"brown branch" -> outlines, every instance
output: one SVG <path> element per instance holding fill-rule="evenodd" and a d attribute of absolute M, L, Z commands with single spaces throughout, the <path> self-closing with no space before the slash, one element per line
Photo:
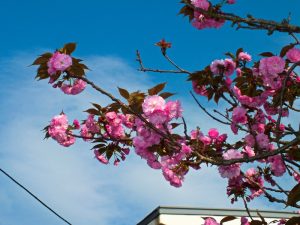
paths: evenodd
<path fill-rule="evenodd" d="M 298 26 L 291 25 L 287 23 L 282 22 L 280 23 L 270 20 L 261 19 L 252 17 L 251 15 L 248 15 L 247 18 L 243 18 L 239 16 L 233 14 L 221 12 L 217 12 L 210 10 L 207 11 L 200 8 L 198 8 L 191 4 L 189 0 L 182 0 L 182 2 L 194 10 L 196 10 L 202 14 L 211 18 L 224 20 L 231 21 L 233 26 L 235 25 L 239 28 L 251 29 L 253 30 L 258 29 L 262 29 L 266 30 L 271 34 L 275 31 L 281 32 L 292 33 L 300 33 L 300 27 Z"/>
<path fill-rule="evenodd" d="M 283 105 L 283 100 L 285 92 L 285 90 L 288 78 L 290 77 L 290 75 L 297 66 L 300 65 L 300 61 L 298 62 L 297 62 L 292 65 L 287 72 L 285 79 L 284 79 L 280 95 L 280 105 L 278 118 L 276 124 L 276 129 L 278 132 L 282 116 L 283 110 L 282 111 Z"/>
<path fill-rule="evenodd" d="M 250 157 L 246 157 L 234 159 L 226 160 L 213 159 L 202 155 L 198 152 L 194 151 L 193 153 L 199 158 L 199 160 L 194 162 L 190 162 L 190 164 L 198 164 L 202 162 L 210 163 L 213 165 L 221 166 L 231 165 L 237 163 L 247 163 L 254 162 L 254 161 L 267 158 L 271 156 L 275 156 L 276 155 L 284 152 L 289 148 L 294 145 L 299 143 L 300 139 L 300 136 L 299 136 L 293 140 L 285 145 L 273 151 L 266 151 L 254 156 Z"/>
<path fill-rule="evenodd" d="M 167 60 L 168 61 L 175 67 L 180 71 L 183 73 L 187 73 L 187 74 L 191 75 L 192 73 L 184 69 L 183 69 L 176 64 L 173 60 L 171 60 L 167 54 L 163 54 L 163 55 Z"/>
<path fill-rule="evenodd" d="M 243 198 L 244 205 L 247 213 L 251 220 L 253 221 L 253 217 L 251 215 L 248 207 L 247 202 L 243 196 L 242 200 Z"/>
<path fill-rule="evenodd" d="M 230 125 L 230 123 L 226 122 L 223 121 L 217 118 L 210 113 L 205 109 L 206 108 L 202 106 L 200 102 L 199 102 L 191 90 L 190 93 L 191 94 L 193 98 L 201 109 L 210 117 L 218 122 L 219 122 L 226 125 Z"/>
<path fill-rule="evenodd" d="M 184 133 L 187 140 L 191 139 L 190 138 L 187 133 L 187 125 L 185 120 L 183 116 L 182 119 L 184 127 Z"/>
<path fill-rule="evenodd" d="M 91 81 L 85 77 L 69 74 L 70 77 L 80 79 L 84 81 L 88 84 L 93 88 L 102 94 L 108 97 L 113 101 L 117 103 L 119 106 L 123 107 L 127 110 L 132 114 L 136 116 L 142 121 L 151 129 L 162 137 L 166 139 L 168 139 L 168 136 L 163 132 L 159 129 L 154 126 L 153 124 L 146 120 L 143 116 L 132 109 L 120 100 L 115 97 L 111 94 L 98 86 Z M 172 143 L 177 146 L 179 145 L 176 143 Z"/>
<path fill-rule="evenodd" d="M 183 70 L 168 70 L 156 69 L 148 68 L 144 67 L 144 65 L 139 52 L 137 49 L 136 54 L 136 58 L 137 56 L 136 61 L 140 62 L 139 63 L 140 67 L 138 70 L 142 72 L 148 72 L 161 73 L 165 73 L 182 74 L 190 74 L 190 72 Z"/>

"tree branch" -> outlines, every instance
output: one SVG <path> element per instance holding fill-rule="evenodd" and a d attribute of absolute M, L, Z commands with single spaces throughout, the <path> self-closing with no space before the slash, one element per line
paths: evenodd
<path fill-rule="evenodd" d="M 287 22 L 282 22 L 280 23 L 270 20 L 261 19 L 252 17 L 251 15 L 248 15 L 247 18 L 243 18 L 239 16 L 233 14 L 221 12 L 216 12 L 211 10 L 207 11 L 200 8 L 198 8 L 191 4 L 189 0 L 182 0 L 182 2 L 192 9 L 197 11 L 206 16 L 216 19 L 221 19 L 232 22 L 232 26 L 236 25 L 237 29 L 241 28 L 254 30 L 261 29 L 267 30 L 269 34 L 272 34 L 274 31 L 290 33 L 300 33 L 300 27 L 298 26 L 291 25 Z"/>

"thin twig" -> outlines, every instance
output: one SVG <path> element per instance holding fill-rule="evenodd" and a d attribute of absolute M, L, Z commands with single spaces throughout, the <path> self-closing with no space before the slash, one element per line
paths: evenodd
<path fill-rule="evenodd" d="M 197 99 L 194 94 L 190 91 L 190 95 L 191 94 L 193 98 L 201 109 L 210 117 L 218 122 L 219 122 L 226 125 L 230 125 L 230 123 L 226 122 L 223 121 L 217 118 L 208 112 L 201 104 Z"/>
<path fill-rule="evenodd" d="M 144 65 L 139 52 L 137 49 L 136 54 L 137 58 L 135 59 L 139 62 L 140 68 L 137 70 L 144 72 L 148 72 L 161 73 L 165 73 L 182 74 L 190 74 L 190 72 L 183 70 L 168 70 L 156 69 L 148 68 L 144 67 Z"/>

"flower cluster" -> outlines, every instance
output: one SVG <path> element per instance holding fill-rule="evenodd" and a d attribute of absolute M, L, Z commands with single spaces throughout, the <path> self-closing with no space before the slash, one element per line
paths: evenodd
<path fill-rule="evenodd" d="M 60 144 L 66 147 L 70 146 L 70 145 L 74 144 L 75 140 L 76 139 L 72 136 L 72 132 L 69 128 L 67 116 L 65 114 L 61 114 L 56 116 L 51 120 L 51 121 L 47 131 L 50 136 Z"/>
<path fill-rule="evenodd" d="M 225 20 L 219 19 L 214 19 L 201 13 L 196 10 L 194 10 L 194 18 L 192 24 L 192 25 L 198 29 L 213 28 L 218 28 L 224 25 Z M 210 2 L 206 0 L 192 0 L 191 3 L 196 7 L 207 11 L 210 6 Z M 228 1 L 232 3 L 234 2 L 232 1 Z"/>
<path fill-rule="evenodd" d="M 174 172 L 175 167 L 179 164 L 182 159 L 190 152 L 189 147 L 183 144 L 182 145 L 181 149 L 179 149 L 170 156 L 165 156 L 161 158 L 161 161 L 155 153 L 151 149 L 152 146 L 159 145 L 163 138 L 153 130 L 151 128 L 147 127 L 145 123 L 136 117 L 134 126 L 137 134 L 133 139 L 133 144 L 135 148 L 136 153 L 143 158 L 147 160 L 148 165 L 152 168 L 157 169 L 162 169 L 164 177 L 169 181 L 171 185 L 176 186 L 176 187 L 181 186 L 181 182 L 184 174 L 180 171 Z M 182 116 L 182 109 L 179 101 L 172 101 L 166 102 L 161 96 L 155 95 L 146 97 L 142 105 L 143 113 L 144 117 L 155 126 L 156 129 L 158 129 L 168 136 L 172 131 L 172 127 L 170 124 L 170 120 L 177 119 Z"/>

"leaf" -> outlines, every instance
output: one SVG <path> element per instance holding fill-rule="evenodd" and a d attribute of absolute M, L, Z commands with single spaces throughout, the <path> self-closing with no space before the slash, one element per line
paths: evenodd
<path fill-rule="evenodd" d="M 238 50 L 237 48 L 236 54 L 236 58 L 238 58 L 238 55 L 245 50 L 242 49 L 244 48 L 239 48 Z"/>
<path fill-rule="evenodd" d="M 300 184 L 297 184 L 290 192 L 288 196 L 287 203 L 287 205 L 292 206 L 294 206 L 300 199 Z"/>
<path fill-rule="evenodd" d="M 99 111 L 97 109 L 91 108 L 85 111 L 86 112 L 90 113 L 88 114 L 96 115 L 100 115 Z"/>
<path fill-rule="evenodd" d="M 229 52 L 225 53 L 226 56 L 228 56 L 233 59 L 235 58 L 233 54 Z"/>
<path fill-rule="evenodd" d="M 274 54 L 270 52 L 264 52 L 258 55 L 260 55 L 266 57 L 270 57 L 274 56 Z"/>
<path fill-rule="evenodd" d="M 100 111 L 101 111 L 102 107 L 98 104 L 94 103 L 91 104 Z"/>
<path fill-rule="evenodd" d="M 288 154 L 293 160 L 300 161 L 300 151 L 297 147 L 293 147 L 287 152 Z"/>
<path fill-rule="evenodd" d="M 120 95 L 126 99 L 129 99 L 130 95 L 128 91 L 125 89 L 118 87 L 118 88 Z"/>
<path fill-rule="evenodd" d="M 105 144 L 101 144 L 103 143 L 99 144 L 98 144 L 92 147 L 92 149 L 97 149 L 105 147 Z"/>
<path fill-rule="evenodd" d="M 68 43 L 64 45 L 63 50 L 65 50 L 65 53 L 69 55 L 76 49 L 76 43 Z"/>
<path fill-rule="evenodd" d="M 42 55 L 43 56 L 38 57 L 32 64 L 33 65 L 39 65 L 45 63 L 47 63 L 49 59 L 49 58 Z"/>
<path fill-rule="evenodd" d="M 158 95 L 165 99 L 169 98 L 169 97 L 174 95 L 176 93 L 164 92 Z"/>
<path fill-rule="evenodd" d="M 148 94 L 151 95 L 155 95 L 159 93 L 159 92 L 163 90 L 166 84 L 167 83 L 161 83 L 157 85 L 150 89 L 148 89 Z"/>
<path fill-rule="evenodd" d="M 293 217 L 289 219 L 285 224 L 286 225 L 300 225 L 300 217 Z"/>
<path fill-rule="evenodd" d="M 280 56 L 283 57 L 285 56 L 287 52 L 295 46 L 295 44 L 290 44 L 286 46 L 281 49 Z"/>
<path fill-rule="evenodd" d="M 184 17 L 187 16 L 189 17 L 189 21 L 191 21 L 194 17 L 194 10 L 190 7 L 188 5 L 184 5 L 186 6 L 182 7 L 178 14 L 178 15 L 182 14 Z"/>
<path fill-rule="evenodd" d="M 234 216 L 227 216 L 223 218 L 220 222 L 221 225 L 226 222 L 233 221 L 231 220 L 238 219 Z"/>
<path fill-rule="evenodd" d="M 171 123 L 171 125 L 172 129 L 173 129 L 182 124 L 183 123 Z"/>
<path fill-rule="evenodd" d="M 250 225 L 263 225 L 263 222 L 258 220 L 252 220 L 250 223 Z"/>

